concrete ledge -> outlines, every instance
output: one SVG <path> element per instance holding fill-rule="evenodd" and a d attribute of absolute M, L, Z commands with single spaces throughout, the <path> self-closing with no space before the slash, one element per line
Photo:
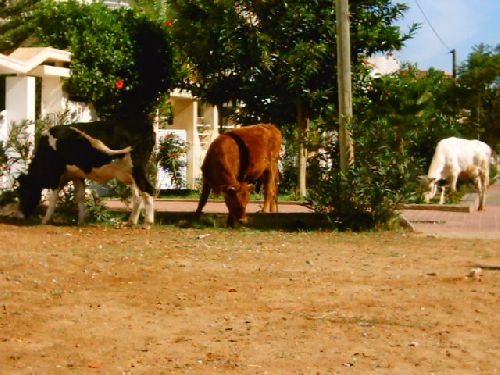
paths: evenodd
<path fill-rule="evenodd" d="M 247 214 L 248 221 L 245 227 L 259 229 L 305 230 L 332 228 L 326 216 L 319 213 L 271 213 L 265 214 L 257 213 L 255 214 Z M 225 227 L 227 220 L 227 214 L 223 213 L 204 213 L 198 220 L 193 212 L 156 212 L 156 221 L 158 224 L 171 225 L 177 225 L 183 227 L 200 226 Z"/>
<path fill-rule="evenodd" d="M 400 227 L 411 232 L 416 232 L 415 225 L 414 227 L 413 223 L 409 220 L 400 212 L 398 215 L 398 218 Z"/>
<path fill-rule="evenodd" d="M 427 210 L 444 211 L 457 212 L 470 213 L 477 210 L 479 202 L 478 193 L 467 193 L 463 197 L 458 204 L 442 204 L 444 205 L 436 204 L 403 204 L 400 209 L 415 210 Z"/>

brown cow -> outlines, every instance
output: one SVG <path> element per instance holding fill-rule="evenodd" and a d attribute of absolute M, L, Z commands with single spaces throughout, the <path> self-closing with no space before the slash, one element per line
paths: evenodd
<path fill-rule="evenodd" d="M 196 213 L 200 215 L 212 189 L 217 194 L 224 194 L 225 202 L 229 212 L 227 225 L 232 226 L 246 222 L 246 206 L 249 200 L 250 193 L 257 181 L 261 182 L 264 188 L 264 204 L 262 212 L 277 212 L 277 198 L 278 162 L 282 141 L 281 132 L 272 124 L 259 124 L 235 129 L 218 136 L 210 146 L 202 166 L 203 180 L 203 187 L 198 207 Z"/>

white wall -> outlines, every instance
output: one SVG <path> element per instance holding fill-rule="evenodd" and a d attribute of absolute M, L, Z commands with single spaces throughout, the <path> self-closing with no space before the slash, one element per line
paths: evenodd
<path fill-rule="evenodd" d="M 60 77 L 47 76 L 42 78 L 41 93 L 41 116 L 45 117 L 52 114 L 56 116 L 65 110 L 65 105 L 66 101 L 65 97 L 63 93 L 62 83 Z"/>
<path fill-rule="evenodd" d="M 8 112 L 5 110 L 1 111 L 0 112 L 0 143 L 5 144 L 8 138 L 9 132 Z"/>
<path fill-rule="evenodd" d="M 0 112 L 0 143 L 3 147 L 4 146 L 7 140 L 9 132 L 8 120 L 7 116 L 7 112 L 8 111 L 4 110 Z M 4 176 L 3 170 L 1 174 L 0 172 L 0 190 L 10 187 L 9 180 L 9 176 L 5 175 Z M 5 166 L 0 166 L 2 168 Z"/>
<path fill-rule="evenodd" d="M 6 109 L 7 109 L 10 122 L 21 122 L 26 120 L 31 121 L 35 121 L 35 77 L 23 76 L 19 77 L 6 77 Z"/>

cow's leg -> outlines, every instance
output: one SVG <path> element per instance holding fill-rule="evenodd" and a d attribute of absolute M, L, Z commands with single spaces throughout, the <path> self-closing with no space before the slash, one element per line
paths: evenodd
<path fill-rule="evenodd" d="M 152 226 L 154 222 L 154 199 L 152 195 L 146 192 L 141 192 L 142 198 L 145 208 L 145 212 L 144 227 L 146 228 L 150 228 L 151 224 Z"/>
<path fill-rule="evenodd" d="M 478 177 L 476 179 L 476 184 L 479 196 L 479 201 L 478 210 L 483 210 L 485 205 L 485 189 L 486 187 L 484 179 L 484 174 L 480 173 Z"/>
<path fill-rule="evenodd" d="M 278 212 L 278 180 L 277 173 L 273 175 L 271 183 L 273 188 L 273 192 L 271 196 L 271 207 L 270 212 L 274 213 Z"/>
<path fill-rule="evenodd" d="M 196 210 L 196 214 L 198 217 L 201 213 L 208 200 L 208 198 L 210 194 L 210 187 L 207 181 L 204 178 L 203 183 L 202 190 L 198 206 Z"/>
<path fill-rule="evenodd" d="M 52 222 L 53 217 L 57 203 L 58 196 L 60 188 L 55 188 L 57 189 L 50 189 L 48 193 L 48 197 L 49 201 L 45 216 L 42 220 L 42 224 L 47 224 L 51 222 Z"/>
<path fill-rule="evenodd" d="M 131 186 L 132 194 L 132 211 L 129 217 L 128 221 L 130 225 L 136 225 L 138 221 L 142 206 L 143 201 L 138 187 L 137 187 L 135 183 L 134 182 Z"/>
<path fill-rule="evenodd" d="M 234 218 L 231 214 L 232 213 L 228 213 L 227 226 L 233 228 L 235 227 L 235 224 L 236 222 Z"/>
<path fill-rule="evenodd" d="M 81 177 L 77 179 L 73 180 L 75 188 L 75 199 L 77 203 L 78 211 L 78 225 L 83 225 L 88 217 L 88 213 L 85 201 L 85 181 Z"/>
<path fill-rule="evenodd" d="M 445 186 L 441 186 L 440 189 L 441 189 L 441 193 L 440 197 L 439 204 L 444 204 L 445 200 L 445 192 L 446 188 Z"/>
<path fill-rule="evenodd" d="M 264 180 L 264 206 L 261 212 L 277 212 L 277 179 L 278 174 L 277 165 L 271 165 L 270 170 L 266 171 L 263 176 Z"/>
<path fill-rule="evenodd" d="M 459 173 L 453 172 L 451 178 L 450 190 L 453 192 L 456 192 L 457 190 L 457 185 L 458 177 Z"/>
<path fill-rule="evenodd" d="M 276 158 L 275 164 L 274 162 L 271 166 L 270 179 L 270 185 L 272 188 L 272 193 L 270 197 L 271 201 L 270 206 L 270 212 L 278 212 L 278 190 L 279 174 L 278 163 Z"/>
<path fill-rule="evenodd" d="M 145 167 L 139 166 L 135 166 L 132 171 L 135 184 L 132 185 L 133 197 L 132 213 L 128 222 L 133 225 L 137 224 L 143 202 L 145 205 L 145 218 L 144 227 L 149 228 L 154 222 L 154 200 L 153 196 L 154 194 L 153 187 L 147 178 L 145 170 Z"/>
<path fill-rule="evenodd" d="M 484 210 L 486 201 L 486 192 L 487 188 L 489 185 L 489 160 L 486 160 L 483 164 L 478 177 L 478 183 L 477 181 L 478 187 L 477 185 L 479 196 L 479 203 L 478 210 Z"/>
<path fill-rule="evenodd" d="M 264 203 L 263 207 L 261 212 L 262 212 L 266 213 L 271 212 L 272 196 L 273 189 L 272 184 L 271 178 L 272 173 L 269 172 L 271 171 L 265 171 L 263 177 Z"/>

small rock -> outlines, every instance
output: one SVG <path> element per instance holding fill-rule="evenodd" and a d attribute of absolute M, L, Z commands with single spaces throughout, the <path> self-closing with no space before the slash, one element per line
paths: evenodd
<path fill-rule="evenodd" d="M 481 277 L 482 273 L 482 268 L 480 267 L 476 267 L 471 269 L 467 277 L 474 278 L 478 279 L 477 278 Z"/>

